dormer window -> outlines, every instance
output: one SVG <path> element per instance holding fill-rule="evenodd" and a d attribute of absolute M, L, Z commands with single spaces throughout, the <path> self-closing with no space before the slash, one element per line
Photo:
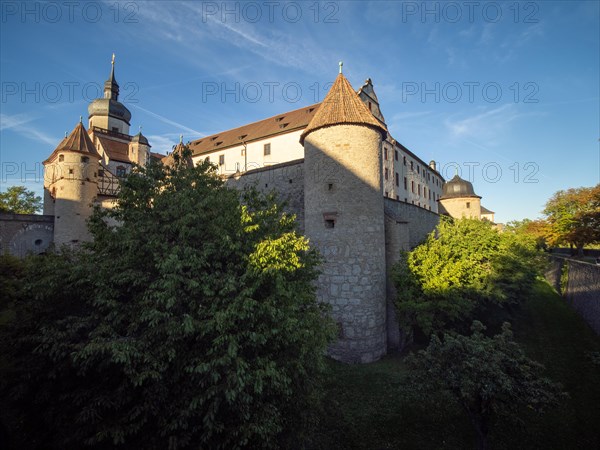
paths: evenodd
<path fill-rule="evenodd" d="M 64 160 L 64 155 L 62 154 L 60 154 L 58 160 L 59 162 L 63 162 Z"/>

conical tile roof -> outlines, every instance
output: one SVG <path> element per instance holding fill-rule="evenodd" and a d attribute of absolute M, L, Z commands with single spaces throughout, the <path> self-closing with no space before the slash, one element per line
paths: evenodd
<path fill-rule="evenodd" d="M 337 77 L 333 85 L 316 113 L 300 137 L 300 141 L 303 145 L 306 136 L 313 131 L 318 129 L 335 125 L 344 124 L 365 125 L 376 129 L 385 135 L 386 131 L 381 124 L 371 113 L 366 106 L 360 99 L 347 79 L 340 73 Z"/>
<path fill-rule="evenodd" d="M 97 156 L 98 154 L 89 136 L 82 123 L 80 121 L 67 138 L 60 143 L 56 150 L 63 151 L 75 151 L 83 153 L 89 153 Z"/>
<path fill-rule="evenodd" d="M 50 156 L 44 163 L 51 161 L 58 152 L 71 151 L 89 154 L 99 158 L 100 157 L 82 123 L 80 121 L 70 134 L 62 140 Z"/>

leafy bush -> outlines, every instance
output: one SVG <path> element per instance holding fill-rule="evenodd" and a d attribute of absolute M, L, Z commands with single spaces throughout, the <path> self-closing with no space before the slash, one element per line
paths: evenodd
<path fill-rule="evenodd" d="M 500 334 L 490 338 L 483 334 L 485 328 L 481 322 L 474 321 L 471 328 L 473 332 L 471 336 L 444 334 L 443 341 L 434 335 L 427 349 L 409 357 L 406 362 L 415 370 L 412 374 L 414 387 L 421 392 L 437 393 L 441 390 L 449 392 L 456 400 L 468 416 L 477 436 L 477 449 L 487 449 L 487 437 L 492 418 L 499 415 L 508 416 L 513 415 L 521 405 L 541 413 L 547 407 L 555 404 L 566 395 L 561 390 L 561 386 L 542 376 L 543 366 L 527 358 L 518 344 L 513 341 L 509 323 L 505 323 Z"/>
<path fill-rule="evenodd" d="M 504 305 L 517 302 L 529 292 L 541 263 L 534 240 L 514 233 L 499 233 L 489 222 L 466 218 L 457 220 L 442 219 L 437 229 L 428 236 L 425 242 L 410 252 L 402 255 L 398 264 L 394 267 L 393 274 L 398 293 L 396 304 L 402 326 L 409 329 L 417 325 L 426 335 L 439 330 L 470 318 L 476 309 L 487 304 Z"/>
<path fill-rule="evenodd" d="M 89 225 L 95 241 L 80 250 L 33 260 L 15 325 L 7 333 L 13 365 L 9 386 L 11 407 L 22 432 L 19 447 L 68 448 L 143 448 L 147 449 L 281 447 L 298 444 L 312 419 L 310 412 L 319 396 L 324 350 L 333 330 L 322 307 L 316 300 L 313 285 L 319 258 L 296 232 L 294 218 L 284 213 L 274 199 L 250 192 L 241 204 L 238 192 L 225 188 L 209 163 L 192 168 L 177 158 L 173 169 L 157 164 L 138 169 L 123 181 L 116 209 L 95 212 Z"/>

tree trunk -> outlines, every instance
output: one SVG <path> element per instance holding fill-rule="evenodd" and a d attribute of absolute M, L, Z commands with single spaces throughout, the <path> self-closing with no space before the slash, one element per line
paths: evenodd
<path fill-rule="evenodd" d="M 476 450 L 489 450 L 487 437 L 488 433 L 488 421 L 486 417 L 479 414 L 473 413 L 469 413 L 469 417 L 472 425 L 476 432 L 475 447 Z"/>
<path fill-rule="evenodd" d="M 584 245 L 582 244 L 577 244 L 577 256 L 579 257 L 583 257 L 584 255 Z"/>

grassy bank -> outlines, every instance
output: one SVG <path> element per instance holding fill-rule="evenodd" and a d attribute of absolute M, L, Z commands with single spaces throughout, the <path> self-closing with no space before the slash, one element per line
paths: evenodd
<path fill-rule="evenodd" d="M 600 339 L 587 326 L 546 283 L 539 281 L 536 286 L 534 293 L 514 314 L 513 326 L 516 340 L 524 346 L 529 356 L 545 365 L 549 378 L 562 383 L 570 398 L 541 417 L 524 407 L 516 417 L 495 423 L 490 440 L 493 449 L 543 449 L 600 448 L 600 365 L 594 362 L 594 356 L 600 353 Z M 463 449 L 472 447 L 474 437 L 467 419 L 450 398 L 441 394 L 435 399 L 418 398 L 406 388 L 407 369 L 399 356 L 389 356 L 378 362 L 369 365 L 349 366 L 331 362 L 325 409 L 314 443 L 314 448 L 361 449 Z"/>

